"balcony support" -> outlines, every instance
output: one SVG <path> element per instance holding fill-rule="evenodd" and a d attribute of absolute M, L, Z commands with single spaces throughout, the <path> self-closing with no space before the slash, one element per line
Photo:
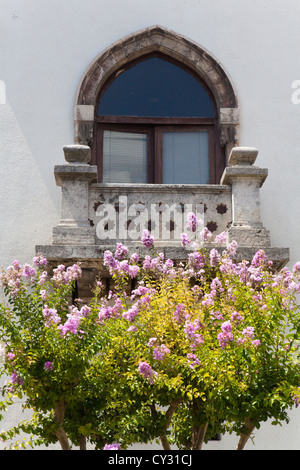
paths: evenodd
<path fill-rule="evenodd" d="M 53 245 L 67 245 L 71 244 L 78 245 L 93 245 L 95 242 L 95 234 L 93 229 L 90 224 L 88 216 L 89 187 L 91 183 L 97 181 L 97 167 L 88 164 L 91 157 L 91 152 L 89 146 L 75 145 L 69 145 L 64 147 L 64 151 L 65 159 L 67 163 L 63 165 L 56 165 L 54 169 L 56 184 L 61 187 L 62 192 L 61 213 L 61 219 L 58 225 L 53 228 Z"/>
<path fill-rule="evenodd" d="M 240 247 L 248 247 L 267 248 L 271 246 L 269 232 L 263 225 L 260 216 L 260 190 L 268 174 L 268 169 L 253 166 L 257 157 L 258 153 L 257 149 L 246 147 L 236 147 L 232 149 L 229 158 L 229 166 L 225 168 L 224 172 L 221 179 L 221 184 L 231 186 L 232 190 L 232 223 L 228 230 L 228 237 L 229 241 L 236 240 Z"/>

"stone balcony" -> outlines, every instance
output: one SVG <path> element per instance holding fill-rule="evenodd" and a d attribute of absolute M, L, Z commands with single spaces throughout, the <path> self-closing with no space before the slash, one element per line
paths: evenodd
<path fill-rule="evenodd" d="M 130 252 L 139 252 L 143 249 L 141 241 L 142 229 L 150 229 L 155 239 L 155 244 L 166 257 L 175 260 L 185 260 L 189 251 L 181 246 L 181 234 L 185 229 L 186 215 L 193 211 L 214 234 L 227 231 L 227 242 L 236 240 L 238 244 L 237 260 L 251 259 L 258 249 L 264 249 L 267 255 L 273 262 L 275 269 L 279 269 L 289 261 L 289 248 L 272 248 L 269 231 L 262 224 L 260 213 L 260 189 L 268 174 L 268 170 L 254 165 L 258 153 L 256 149 L 236 147 L 232 150 L 229 159 L 229 166 L 225 168 L 220 185 L 168 185 L 134 184 L 97 184 L 97 167 L 90 165 L 90 148 L 82 145 L 71 145 L 64 147 L 66 164 L 55 166 L 54 171 L 57 185 L 61 187 L 61 219 L 58 225 L 53 228 L 53 240 L 51 245 L 36 245 L 36 252 L 45 255 L 53 266 L 59 263 L 69 264 L 80 261 L 88 283 L 92 282 L 96 274 L 107 276 L 102 265 L 104 250 L 114 250 L 117 242 L 122 242 L 128 246 Z"/>

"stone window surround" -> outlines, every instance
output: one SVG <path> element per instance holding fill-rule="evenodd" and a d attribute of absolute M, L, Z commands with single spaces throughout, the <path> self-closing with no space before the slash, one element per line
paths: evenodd
<path fill-rule="evenodd" d="M 228 159 L 231 149 L 239 143 L 239 110 L 237 97 L 232 84 L 227 74 L 215 58 L 204 48 L 192 41 L 178 34 L 159 26 L 153 26 L 130 35 L 118 41 L 109 47 L 96 58 L 88 68 L 81 81 L 77 93 L 75 103 L 75 132 L 74 139 L 76 144 L 92 146 L 94 129 L 95 108 L 99 91 L 108 79 L 119 72 L 122 67 L 131 62 L 151 53 L 159 52 L 178 61 L 198 75 L 208 86 L 214 97 L 218 110 L 218 116 L 220 139 L 221 146 L 225 148 L 226 159 Z"/>

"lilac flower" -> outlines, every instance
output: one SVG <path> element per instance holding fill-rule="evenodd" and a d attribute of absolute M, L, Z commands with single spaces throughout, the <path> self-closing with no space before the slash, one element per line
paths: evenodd
<path fill-rule="evenodd" d="M 156 291 L 154 289 L 141 285 L 137 287 L 137 289 L 132 290 L 131 295 L 131 300 L 138 296 L 142 296 L 148 294 L 150 292 Z"/>
<path fill-rule="evenodd" d="M 225 243 L 226 243 L 227 239 L 227 233 L 224 231 L 219 234 L 215 236 L 215 240 L 216 244 L 221 245 Z"/>
<path fill-rule="evenodd" d="M 221 326 L 221 328 L 222 332 L 218 334 L 217 338 L 219 342 L 220 347 L 223 349 L 225 348 L 230 341 L 233 341 L 233 337 L 231 324 L 230 321 L 225 321 Z"/>
<path fill-rule="evenodd" d="M 199 271 L 204 267 L 205 263 L 205 256 L 202 254 L 196 251 L 194 251 L 188 255 L 188 260 L 189 266 L 191 266 L 195 271 Z"/>
<path fill-rule="evenodd" d="M 128 272 L 131 278 L 132 279 L 136 277 L 140 269 L 138 266 L 134 265 L 129 265 L 128 270 Z"/>
<path fill-rule="evenodd" d="M 31 281 L 33 281 L 36 275 L 36 272 L 34 268 L 28 264 L 25 264 L 23 267 L 23 276 L 27 279 Z"/>
<path fill-rule="evenodd" d="M 207 307 L 215 305 L 214 304 L 214 295 L 210 294 L 205 294 L 201 303 L 202 303 L 202 305 Z"/>
<path fill-rule="evenodd" d="M 235 256 L 238 246 L 236 241 L 233 241 L 227 245 L 226 249 L 227 253 L 231 256 Z"/>
<path fill-rule="evenodd" d="M 91 309 L 89 306 L 85 305 L 81 307 L 80 311 L 80 315 L 84 316 L 85 317 L 90 315 Z"/>
<path fill-rule="evenodd" d="M 218 334 L 217 338 L 219 342 L 220 347 L 223 349 L 225 348 L 230 341 L 233 341 L 233 334 L 231 333 L 226 333 L 222 332 Z"/>
<path fill-rule="evenodd" d="M 249 326 L 244 329 L 243 328 L 242 335 L 249 338 L 253 338 L 254 334 L 254 327 Z"/>
<path fill-rule="evenodd" d="M 182 304 L 178 304 L 175 309 L 175 311 L 174 315 L 172 319 L 176 322 L 180 324 L 182 324 L 191 317 L 190 316 L 184 309 L 184 305 Z"/>
<path fill-rule="evenodd" d="M 230 258 L 226 257 L 222 257 L 221 259 L 221 263 L 219 266 L 219 270 L 224 274 L 235 273 L 237 268 L 237 266 Z"/>
<path fill-rule="evenodd" d="M 217 266 L 219 264 L 220 260 L 220 256 L 219 252 L 215 249 L 212 249 L 210 252 L 210 265 L 213 267 Z"/>
<path fill-rule="evenodd" d="M 163 344 L 157 347 L 153 350 L 153 356 L 155 359 L 160 361 L 164 359 L 166 355 L 170 353 L 170 351 L 168 347 Z"/>
<path fill-rule="evenodd" d="M 14 260 L 13 265 L 8 267 L 7 270 L 0 275 L 1 283 L 4 286 L 8 287 L 10 291 L 10 295 L 13 296 L 17 295 L 22 285 L 20 279 L 22 275 L 22 270 L 19 265 L 18 261 Z"/>
<path fill-rule="evenodd" d="M 121 448 L 119 444 L 115 443 L 111 444 L 105 444 L 104 448 L 102 449 L 105 450 L 121 450 Z"/>
<path fill-rule="evenodd" d="M 153 347 L 155 346 L 157 342 L 157 338 L 155 337 L 151 337 L 147 344 L 149 347 Z"/>
<path fill-rule="evenodd" d="M 53 363 L 49 361 L 47 361 L 44 365 L 45 370 L 49 371 L 53 369 Z"/>
<path fill-rule="evenodd" d="M 152 247 L 154 243 L 154 239 L 151 235 L 149 231 L 145 229 L 142 234 L 142 241 L 145 247 L 149 249 L 150 248 Z"/>
<path fill-rule="evenodd" d="M 256 339 L 257 340 L 253 340 L 252 343 L 253 345 L 258 346 L 260 345 L 260 340 Z"/>
<path fill-rule="evenodd" d="M 115 259 L 114 256 L 111 251 L 107 250 L 104 253 L 103 257 L 104 261 L 103 263 L 105 267 L 106 266 L 110 268 L 108 269 L 113 269 L 116 267 L 116 263 L 117 264 Z"/>
<path fill-rule="evenodd" d="M 115 253 L 115 258 L 118 258 L 116 259 L 121 260 L 125 258 L 128 254 L 128 248 L 121 243 L 117 243 L 117 247 Z"/>
<path fill-rule="evenodd" d="M 192 322 L 186 322 L 184 329 L 185 334 L 187 338 L 191 341 L 191 346 L 190 344 L 191 349 L 194 349 L 204 343 L 204 339 L 200 333 L 197 333 L 201 328 L 202 327 L 200 322 L 197 319 Z"/>
<path fill-rule="evenodd" d="M 60 323 L 61 319 L 57 313 L 57 310 L 53 308 L 49 308 L 48 305 L 45 305 L 43 310 L 42 311 L 45 321 L 45 325 L 48 327 L 52 326 L 50 325 L 52 324 L 56 325 L 56 324 Z"/>
<path fill-rule="evenodd" d="M 133 253 L 130 258 L 131 262 L 136 263 L 138 263 L 139 259 L 139 255 L 137 253 Z"/>
<path fill-rule="evenodd" d="M 231 321 L 237 323 L 235 324 L 239 324 L 239 323 L 244 321 L 244 318 L 239 312 L 235 311 L 231 314 Z"/>
<path fill-rule="evenodd" d="M 222 292 L 224 291 L 224 287 L 223 289 L 221 282 L 218 277 L 215 277 L 212 281 L 210 286 L 211 290 L 211 294 L 213 298 L 214 297 L 216 296 L 218 292 Z"/>
<path fill-rule="evenodd" d="M 223 314 L 219 311 L 211 311 L 210 314 L 213 319 L 218 320 L 223 320 Z"/>
<path fill-rule="evenodd" d="M 18 260 L 14 260 L 12 264 L 14 269 L 18 271 L 19 270 L 21 270 L 21 268 Z"/>
<path fill-rule="evenodd" d="M 200 233 L 200 239 L 205 242 L 208 241 L 210 241 L 212 238 L 212 234 L 208 228 L 206 227 L 204 227 L 202 231 Z"/>
<path fill-rule="evenodd" d="M 135 318 L 138 314 L 138 309 L 136 305 L 133 305 L 130 309 L 122 314 L 122 317 L 131 322 L 133 322 Z"/>
<path fill-rule="evenodd" d="M 64 324 L 59 326 L 58 329 L 61 330 L 61 334 L 63 335 L 67 335 L 71 333 L 75 335 L 78 333 L 78 329 L 82 319 L 82 317 L 80 313 L 76 307 L 70 307 L 70 312 L 67 316 L 67 320 Z"/>
<path fill-rule="evenodd" d="M 11 352 L 8 352 L 6 355 L 6 359 L 10 361 L 11 361 L 15 358 L 15 354 Z"/>
<path fill-rule="evenodd" d="M 45 283 L 46 281 L 46 279 L 48 275 L 47 271 L 44 271 L 40 274 L 38 284 L 41 285 Z"/>
<path fill-rule="evenodd" d="M 300 262 L 296 262 L 294 265 L 292 270 L 294 274 L 299 273 L 300 271 Z"/>
<path fill-rule="evenodd" d="M 190 244 L 191 242 L 185 233 L 182 233 L 181 238 L 181 243 L 183 247 L 184 247 Z"/>
<path fill-rule="evenodd" d="M 196 216 L 194 213 L 190 213 L 186 215 L 188 216 L 187 217 L 186 228 L 192 231 L 192 232 L 196 232 L 197 228 L 197 226 L 202 222 L 199 220 L 197 220 Z"/>
<path fill-rule="evenodd" d="M 40 255 L 37 256 L 33 258 L 33 263 L 36 267 L 40 268 L 47 265 L 47 260 L 44 256 Z"/>
<path fill-rule="evenodd" d="M 232 331 L 231 322 L 229 321 L 224 322 L 221 326 L 221 330 L 225 333 L 230 333 Z"/>
<path fill-rule="evenodd" d="M 194 368 L 196 366 L 201 364 L 200 360 L 198 359 L 196 355 L 192 353 L 189 353 L 188 352 L 187 357 L 190 363 L 189 362 L 189 366 L 190 368 Z"/>
<path fill-rule="evenodd" d="M 149 364 L 145 362 L 140 362 L 138 368 L 139 373 L 145 378 L 148 379 L 149 383 L 153 383 L 153 376 L 157 375 L 158 374 L 154 371 L 153 370 Z"/>
<path fill-rule="evenodd" d="M 122 309 L 122 303 L 120 298 L 116 298 L 115 303 L 113 306 L 107 305 L 105 300 L 99 310 L 99 312 L 98 317 L 101 323 L 102 323 L 106 320 L 112 317 L 119 317 Z"/>
<path fill-rule="evenodd" d="M 256 267 L 260 266 L 265 265 L 266 261 L 267 261 L 267 257 L 265 252 L 263 251 L 265 250 L 258 250 L 254 256 L 251 263 L 252 266 L 256 266 Z"/>
<path fill-rule="evenodd" d="M 14 371 L 11 375 L 11 380 L 13 385 L 20 385 L 22 386 L 24 382 L 24 381 L 18 374 L 16 370 L 14 370 Z"/>
<path fill-rule="evenodd" d="M 47 291 L 45 290 L 41 290 L 40 293 L 42 300 L 46 300 L 47 296 Z"/>
<path fill-rule="evenodd" d="M 137 327 L 133 325 L 131 326 L 126 330 L 129 332 L 133 332 L 137 331 Z"/>
<path fill-rule="evenodd" d="M 72 266 L 70 266 L 66 269 L 64 265 L 60 264 L 57 268 L 53 270 L 54 272 L 54 276 L 53 274 L 52 280 L 59 284 L 67 284 L 76 280 L 80 277 L 81 273 L 82 272 L 80 267 L 76 263 Z"/>

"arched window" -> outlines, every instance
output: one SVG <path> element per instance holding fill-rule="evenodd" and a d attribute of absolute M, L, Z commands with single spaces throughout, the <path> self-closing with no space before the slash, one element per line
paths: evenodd
<path fill-rule="evenodd" d="M 216 169 L 220 166 L 221 151 L 218 147 L 216 107 L 212 96 L 206 86 L 194 74 L 162 56 L 157 55 L 145 58 L 116 73 L 116 78 L 107 82 L 100 92 L 98 98 L 96 120 L 96 138 L 94 143 L 93 162 L 99 166 L 99 181 L 111 183 L 152 183 L 175 184 L 204 184 L 215 183 L 218 177 Z M 226 166 L 221 161 L 221 167 Z"/>
<path fill-rule="evenodd" d="M 92 149 L 92 163 L 98 166 L 99 182 L 156 183 L 190 183 L 194 184 L 219 183 L 231 149 L 238 144 L 239 124 L 239 110 L 237 98 L 229 77 L 218 61 L 204 48 L 190 40 L 159 26 L 152 26 L 121 39 L 104 50 L 90 65 L 82 77 L 76 97 L 75 116 L 75 143 L 89 145 Z"/>

